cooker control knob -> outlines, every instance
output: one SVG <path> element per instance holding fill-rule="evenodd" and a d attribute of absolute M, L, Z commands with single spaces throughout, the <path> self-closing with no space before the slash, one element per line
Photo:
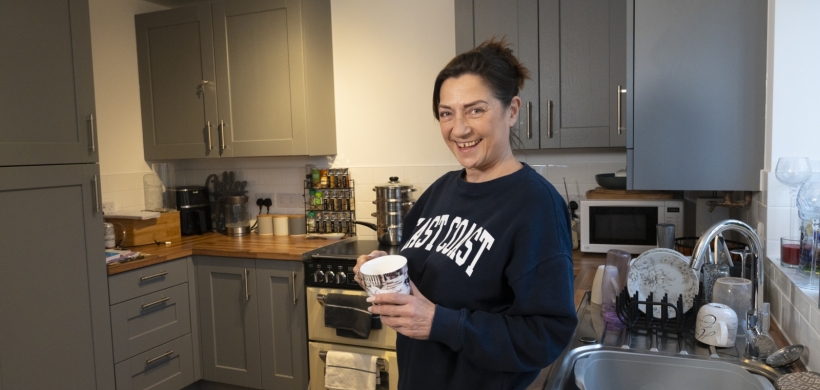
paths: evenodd
<path fill-rule="evenodd" d="M 329 270 L 325 274 L 325 282 L 328 283 L 334 283 L 335 281 L 335 274 L 334 272 Z"/>
<path fill-rule="evenodd" d="M 324 279 L 325 275 L 323 271 L 319 270 L 317 270 L 313 275 L 314 282 L 316 282 L 316 283 L 324 281 Z"/>
<path fill-rule="evenodd" d="M 339 284 L 345 284 L 347 281 L 347 275 L 343 272 L 340 271 L 336 276 L 336 283 Z"/>

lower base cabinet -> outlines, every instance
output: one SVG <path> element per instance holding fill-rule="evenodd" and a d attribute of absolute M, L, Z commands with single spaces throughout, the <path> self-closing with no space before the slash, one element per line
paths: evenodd
<path fill-rule="evenodd" d="M 163 390 L 179 390 L 194 382 L 193 352 L 191 334 L 184 336 L 121 362 L 115 366 L 117 386 L 117 390 L 133 390 L 140 389 Z"/>
<path fill-rule="evenodd" d="M 198 286 L 203 374 L 203 380 L 258 389 L 306 389 L 308 381 L 307 342 L 302 262 L 297 261 L 257 260 L 204 256 L 197 256 L 195 260 Z"/>

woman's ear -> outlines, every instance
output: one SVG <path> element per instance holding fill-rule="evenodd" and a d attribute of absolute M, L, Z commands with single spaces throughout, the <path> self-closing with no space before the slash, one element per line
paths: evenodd
<path fill-rule="evenodd" d="M 521 106 L 521 100 L 519 96 L 515 96 L 511 99 L 510 108 L 509 106 L 510 114 L 508 121 L 508 127 L 512 127 L 515 125 L 519 115 Z"/>

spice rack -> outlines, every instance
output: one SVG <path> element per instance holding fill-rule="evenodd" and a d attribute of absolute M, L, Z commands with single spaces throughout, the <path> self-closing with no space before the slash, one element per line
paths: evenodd
<path fill-rule="evenodd" d="M 305 213 L 306 229 L 308 234 L 342 233 L 352 237 L 356 235 L 355 195 L 354 182 L 350 177 L 348 168 L 328 169 L 313 168 L 311 174 L 307 176 L 304 182 Z"/>

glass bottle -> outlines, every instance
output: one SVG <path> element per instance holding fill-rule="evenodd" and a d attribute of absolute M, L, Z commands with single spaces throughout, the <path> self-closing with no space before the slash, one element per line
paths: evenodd
<path fill-rule="evenodd" d="M 328 186 L 328 171 L 327 169 L 323 169 L 321 170 L 320 171 L 320 181 L 319 186 L 322 188 L 327 188 Z"/>

